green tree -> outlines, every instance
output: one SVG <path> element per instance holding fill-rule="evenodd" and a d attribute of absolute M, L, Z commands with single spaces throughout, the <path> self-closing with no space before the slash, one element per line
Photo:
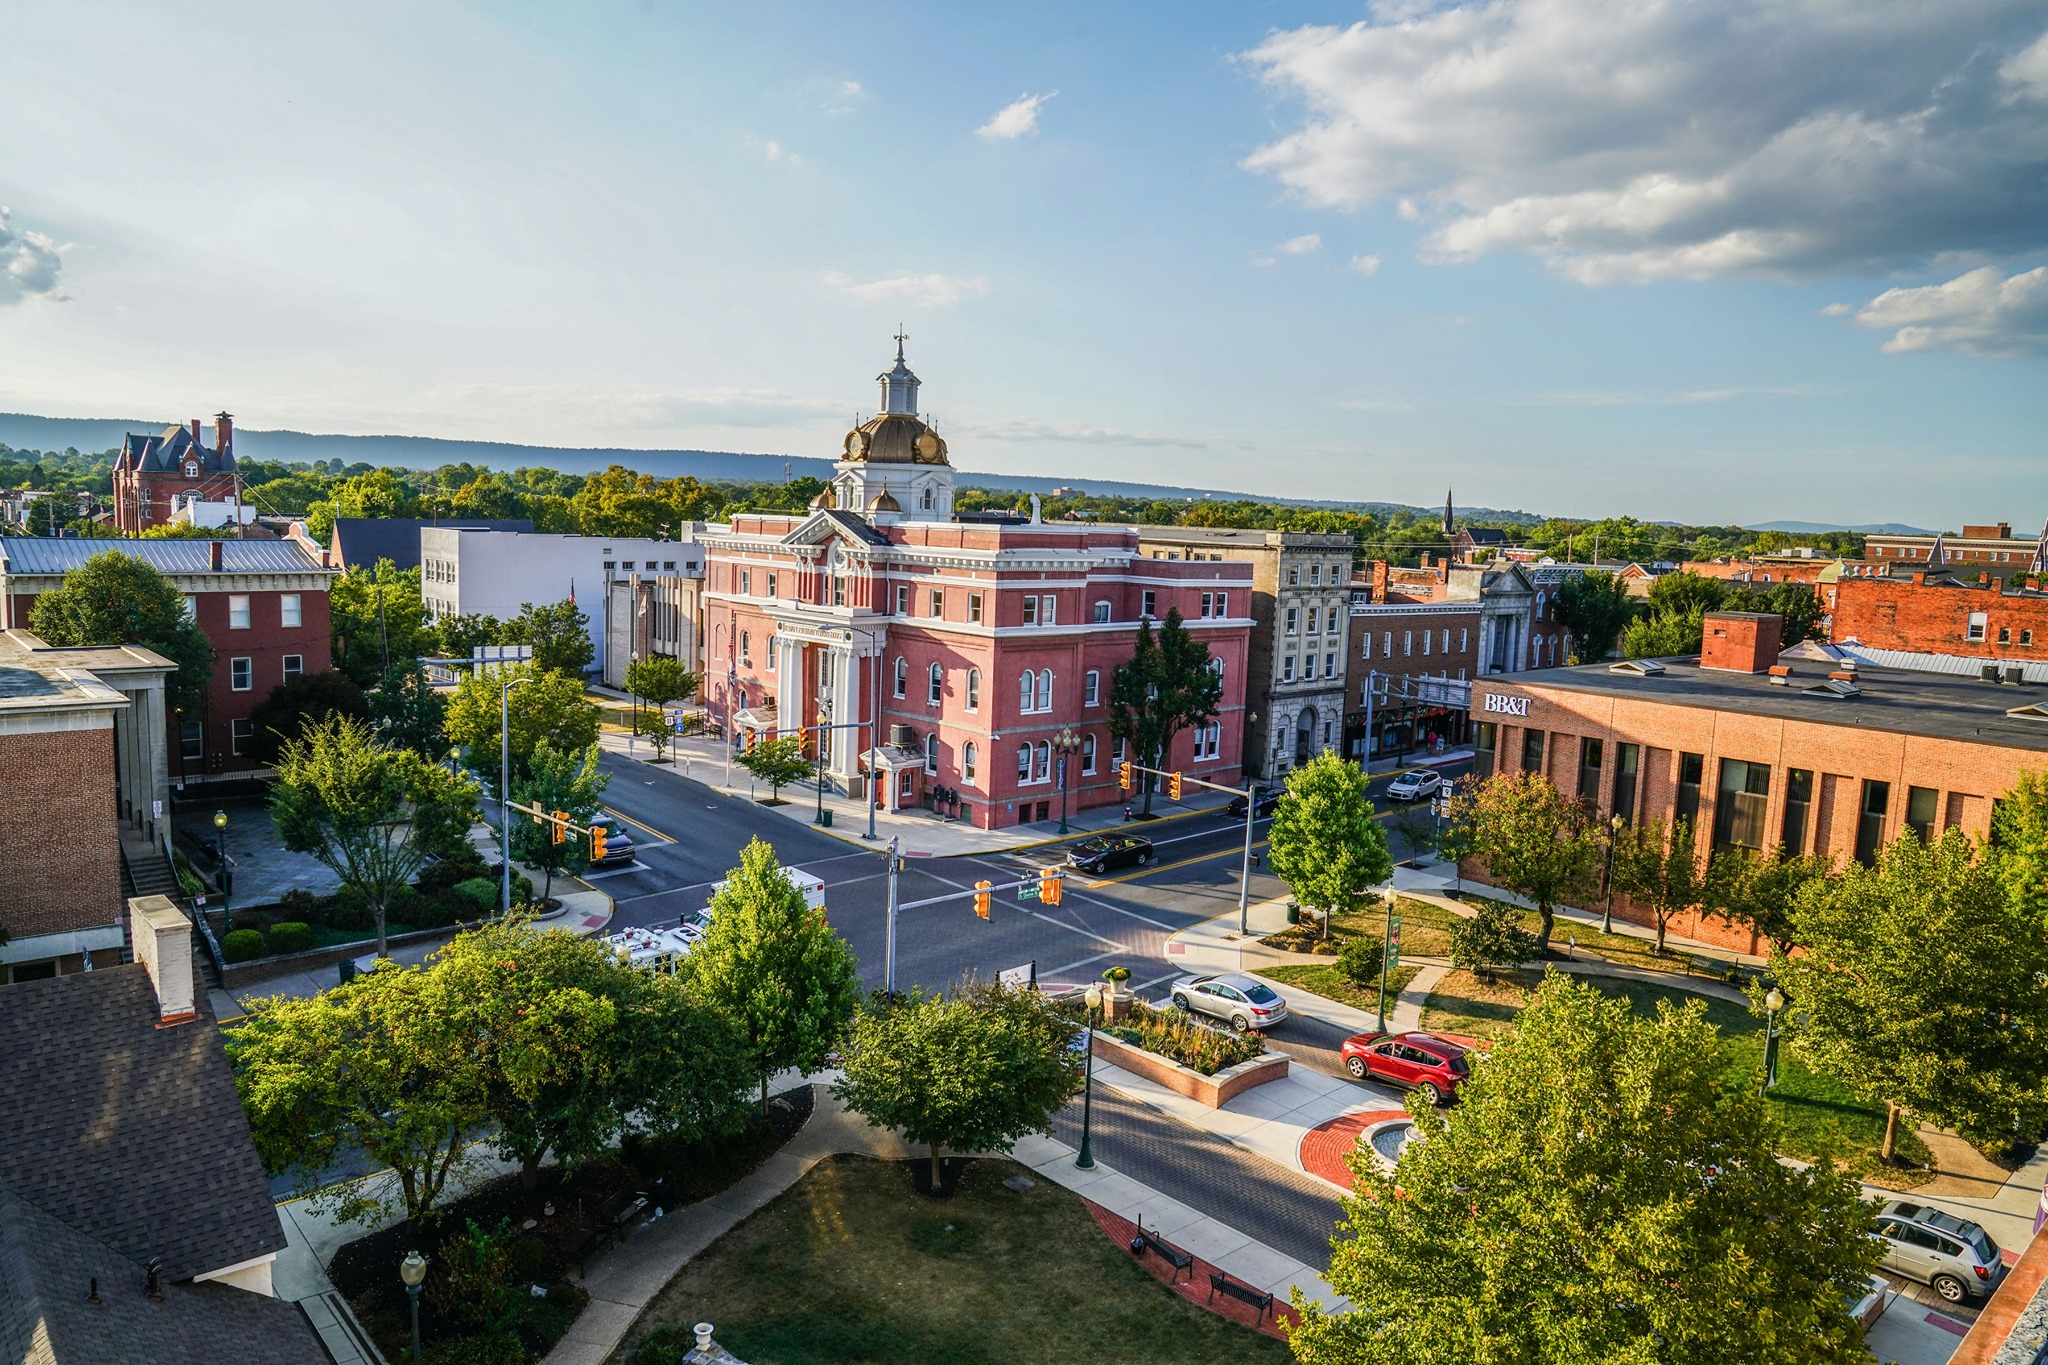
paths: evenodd
<path fill-rule="evenodd" d="M 212 671 L 213 646 L 187 614 L 185 599 L 169 579 L 151 565 L 120 550 L 106 550 L 66 572 L 61 585 L 36 597 L 29 615 L 30 631 L 51 645 L 71 647 L 138 645 L 171 660 L 178 667 L 165 681 L 166 703 L 173 711 L 186 711 L 202 703 Z"/>
<path fill-rule="evenodd" d="M 768 1078 L 787 1067 L 809 1072 L 821 1068 L 859 1005 L 860 989 L 853 952 L 820 913 L 808 909 L 802 892 L 786 876 L 770 846 L 757 838 L 752 841 L 711 902 L 712 922 L 703 940 L 686 960 L 686 972 L 704 1001 L 737 1026 L 744 1040 L 766 1112 Z"/>
<path fill-rule="evenodd" d="M 390 901 L 422 869 L 429 854 L 445 855 L 458 850 L 478 816 L 477 789 L 472 781 L 410 750 L 385 745 L 359 720 L 334 715 L 283 747 L 269 809 L 287 849 L 311 854 L 370 904 L 376 925 L 378 957 L 386 953 L 386 914 Z"/>
<path fill-rule="evenodd" d="M 424 669 L 416 660 L 397 664 L 367 700 L 369 712 L 380 738 L 389 743 L 411 749 L 432 759 L 444 753 L 449 745 L 444 732 L 449 706 L 448 698 L 431 684 Z"/>
<path fill-rule="evenodd" d="M 276 763 L 284 745 L 299 738 L 305 730 L 336 715 L 362 720 L 368 713 L 368 704 L 361 689 L 345 674 L 335 669 L 319 673 L 304 674 L 272 689 L 268 697 L 251 711 L 252 735 L 243 752 L 255 761 L 267 765 Z"/>
<path fill-rule="evenodd" d="M 1716 852 L 1708 869 L 1707 892 L 1709 907 L 1731 924 L 1743 924 L 1782 952 L 1790 952 L 1795 940 L 1795 915 L 1810 883 L 1823 882 L 1832 875 L 1832 861 L 1823 855 L 1788 855 L 1780 845 L 1758 855 L 1735 847 Z"/>
<path fill-rule="evenodd" d="M 678 732 L 665 711 L 650 707 L 644 709 L 635 720 L 635 733 L 649 739 L 656 749 L 656 763 L 666 762 L 666 747 Z"/>
<path fill-rule="evenodd" d="M 1811 638 L 1820 638 L 1821 604 L 1813 586 L 1805 583 L 1782 583 L 1775 585 L 1732 585 L 1719 610 L 1744 611 L 1780 615 L 1782 622 L 1780 637 L 1786 646 Z"/>
<path fill-rule="evenodd" d="M 1537 937 L 1519 926 L 1520 911 L 1502 902 L 1489 899 L 1476 904 L 1472 917 L 1455 917 L 1448 926 L 1453 967 L 1489 976 L 1496 967 L 1518 967 L 1537 955 Z"/>
<path fill-rule="evenodd" d="M 529 757 L 525 780 L 513 782 L 514 799 L 546 811 L 565 813 L 577 826 L 587 826 L 596 813 L 610 777 L 599 766 L 599 747 L 594 743 L 581 752 L 558 751 L 543 739 Z M 515 815 L 512 842 L 514 854 L 523 862 L 544 872 L 543 899 L 551 898 L 553 876 L 559 871 L 572 877 L 589 867 L 589 843 L 584 837 L 572 833 L 557 841 L 554 826 Z"/>
<path fill-rule="evenodd" d="M 1663 612 L 1634 618 L 1622 632 L 1621 647 L 1624 657 L 1631 659 L 1673 657 L 1697 655 L 1702 647 L 1704 630 L 1704 612 L 1696 609 L 1682 612 Z"/>
<path fill-rule="evenodd" d="M 381 560 L 372 568 L 356 568 L 338 578 L 329 590 L 334 667 L 343 670 L 363 688 L 374 686 L 391 666 L 434 653 L 435 637 L 421 594 L 419 568 L 399 569 L 389 560 Z"/>
<path fill-rule="evenodd" d="M 1110 688 L 1110 726 L 1112 734 L 1126 741 L 1139 764 L 1157 769 L 1163 767 L 1179 731 L 1208 724 L 1217 716 L 1223 696 L 1223 681 L 1207 646 L 1187 630 L 1177 609 L 1170 608 L 1155 637 L 1149 617 L 1140 621 L 1130 661 L 1116 668 Z M 1145 774 L 1143 809 L 1149 815 L 1158 780 Z"/>
<path fill-rule="evenodd" d="M 1558 589 L 1555 611 L 1556 618 L 1570 632 L 1572 654 L 1582 663 L 1594 663 L 1606 658 L 1615 646 L 1622 631 L 1635 616 L 1636 604 L 1628 594 L 1626 582 L 1614 574 L 1594 571 L 1566 579 Z"/>
<path fill-rule="evenodd" d="M 1799 1170 L 1777 1161 L 1765 1101 L 1725 1084 L 1724 1046 L 1699 1005 L 1637 1018 L 1628 1003 L 1551 974 L 1508 1037 L 1459 1089 L 1459 1105 L 1443 1111 L 1410 1100 L 1418 1135 L 1389 1174 L 1367 1152 L 1354 1157 L 1355 1192 L 1343 1200 L 1346 1236 L 1334 1240 L 1328 1282 L 1351 1303 L 1341 1314 L 1298 1300 L 1304 1318 L 1289 1339 L 1302 1365 L 1467 1365 L 1479 1361 L 1542 1365 L 1753 1365 L 1861 1365 L 1871 1359 L 1849 1308 L 1863 1295 L 1880 1253 L 1857 1184 L 1825 1163 Z"/>
<path fill-rule="evenodd" d="M 2048 928 L 2048 770 L 2023 771 L 2006 797 L 1993 803 L 1992 843 L 1997 852 L 2000 879 L 2013 906 L 2036 922 Z"/>
<path fill-rule="evenodd" d="M 778 804 L 780 787 L 800 780 L 812 773 L 814 765 L 805 757 L 802 734 L 793 733 L 758 739 L 736 757 L 736 762 L 758 780 L 771 786 L 770 804 Z"/>
<path fill-rule="evenodd" d="M 1565 795 L 1538 772 L 1499 773 L 1476 787 L 1463 805 L 1474 855 L 1483 861 L 1492 882 L 1536 902 L 1541 922 L 1537 947 L 1538 956 L 1547 956 L 1554 925 L 1554 906 L 1559 900 L 1589 889 L 1600 859 L 1600 845 L 1581 804 Z"/>
<path fill-rule="evenodd" d="M 1667 823 L 1659 821 L 1624 827 L 1613 834 L 1611 885 L 1652 914 L 1656 930 L 1656 952 L 1665 952 L 1668 923 L 1674 915 L 1705 903 L 1709 895 L 1708 861 L 1697 851 L 1694 829 L 1690 821 L 1681 816 Z"/>
<path fill-rule="evenodd" d="M 506 625 L 486 613 L 466 613 L 443 618 L 434 625 L 434 649 L 445 659 L 472 660 L 476 647 L 501 643 Z"/>
<path fill-rule="evenodd" d="M 595 656 L 595 645 L 589 633 L 589 618 L 571 598 L 539 606 L 523 602 L 519 614 L 503 623 L 500 643 L 531 646 L 533 664 L 542 669 L 580 677 L 591 665 Z"/>
<path fill-rule="evenodd" d="M 843 1076 L 833 1092 L 874 1127 L 901 1130 L 911 1142 L 929 1146 L 932 1194 L 939 1194 L 942 1149 L 960 1152 L 1009 1151 L 1020 1136 L 1050 1131 L 1052 1119 L 1081 1089 L 1081 1059 L 1073 1047 L 1080 1029 L 1072 1017 L 1037 993 L 972 982 L 947 995 L 916 992 L 893 1001 L 879 1001 L 855 1016 L 844 1051 Z"/>
<path fill-rule="evenodd" d="M 137 539 L 190 539 L 225 540 L 234 538 L 234 530 L 229 526 L 210 527 L 195 525 L 188 522 L 162 522 L 143 528 L 138 535 Z"/>
<path fill-rule="evenodd" d="M 598 741 L 598 708 L 586 699 L 579 679 L 522 665 L 477 671 L 462 679 L 450 701 L 445 729 L 448 740 L 463 749 L 468 764 L 494 793 L 500 772 L 501 694 L 504 685 L 522 677 L 528 680 L 509 691 L 510 755 L 514 783 L 530 776 L 529 758 L 543 740 L 559 751 L 582 752 Z"/>
<path fill-rule="evenodd" d="M 1330 912 L 1354 906 L 1373 888 L 1392 876 L 1392 861 L 1383 830 L 1374 818 L 1374 807 L 1367 795 L 1367 776 L 1355 765 L 1327 751 L 1287 775 L 1287 796 L 1278 803 L 1269 832 L 1269 860 L 1274 872 L 1284 880 L 1299 902 L 1320 912 L 1324 937 L 1328 936 Z"/>
<path fill-rule="evenodd" d="M 1851 864 L 1836 880 L 1809 884 L 1794 921 L 1799 952 L 1771 951 L 1771 969 L 1790 1003 L 1786 1019 L 1788 1045 L 1795 1056 L 1889 1110 L 1882 1156 L 1892 1158 L 1899 1115 L 1907 1110 L 1984 1142 L 2037 1134 L 2048 1117 L 2048 951 L 2039 922 L 2008 896 L 1996 858 L 1983 857 L 1965 836 L 1951 828 L 1931 847 L 1909 835 L 1887 846 L 1872 869 Z"/>
<path fill-rule="evenodd" d="M 1689 569 L 1661 575 L 1652 582 L 1647 599 L 1650 612 L 1654 615 L 1685 615 L 1719 610 L 1729 590 L 1729 584 L 1723 580 L 1704 576 Z"/>
<path fill-rule="evenodd" d="M 485 1076 L 485 1103 L 500 1156 L 519 1163 L 522 1185 L 531 1190 L 546 1159 L 573 1164 L 599 1155 L 630 1131 L 688 1139 L 726 1130 L 741 1111 L 753 1078 L 735 1030 L 716 1013 L 693 998 L 675 976 L 623 967 L 603 944 L 559 930 L 540 930 L 528 923 L 508 921 L 459 935 L 432 961 L 439 996 L 462 1009 Z"/>
<path fill-rule="evenodd" d="M 698 675 L 686 668 L 680 660 L 670 656 L 653 655 L 630 663 L 624 673 L 625 690 L 657 709 L 663 709 L 673 702 L 684 701 L 695 695 L 701 683 Z"/>
<path fill-rule="evenodd" d="M 391 966 L 311 997 L 279 996 L 248 1002 L 248 1017 L 227 1032 L 226 1045 L 257 1152 L 271 1174 L 296 1174 L 313 1207 L 348 1221 L 378 1221 L 398 1212 L 417 1226 L 427 1218 L 451 1179 L 469 1165 L 468 1148 L 490 1120 L 486 1066 L 465 1013 L 433 972 Z M 366 1160 L 379 1174 L 335 1183 L 329 1174 L 338 1164 Z"/>

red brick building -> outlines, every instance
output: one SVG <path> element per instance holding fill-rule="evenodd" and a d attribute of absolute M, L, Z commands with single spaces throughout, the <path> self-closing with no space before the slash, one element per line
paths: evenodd
<path fill-rule="evenodd" d="M 1991 574 L 1915 572 L 1903 578 L 1845 579 L 1834 586 L 1830 642 L 1876 649 L 1987 660 L 2048 663 L 2048 593 L 2039 586 L 2041 579 L 2011 580 Z"/>
<path fill-rule="evenodd" d="M 1899 565 L 1938 568 L 1951 565 L 1965 565 L 2012 573 L 2048 573 L 2048 538 L 2014 537 L 2011 523 L 1965 525 L 1959 534 L 1870 534 L 1865 537 L 1865 558 L 1887 566 Z"/>
<path fill-rule="evenodd" d="M 188 426 L 170 426 L 157 435 L 127 435 L 111 473 L 115 525 L 124 536 L 136 536 L 145 528 L 170 521 L 178 505 L 189 498 L 205 502 L 239 501 L 239 479 L 234 460 L 232 415 L 223 411 L 215 415 L 215 443 L 210 449 L 203 443 L 201 419 L 193 418 Z"/>
<path fill-rule="evenodd" d="M 879 715 L 874 756 L 886 808 L 941 801 L 983 829 L 1059 818 L 1063 783 L 1072 809 L 1122 802 L 1114 768 L 1121 751 L 1108 729 L 1111 677 L 1130 655 L 1139 621 L 1178 610 L 1221 668 L 1225 697 L 1216 723 L 1180 734 L 1166 765 L 1210 781 L 1240 781 L 1253 574 L 1250 563 L 1145 558 L 1135 528 L 955 515 L 947 444 L 916 412 L 917 381 L 898 350 L 895 367 L 881 376 L 882 412 L 849 433 L 831 485 L 806 516 L 745 514 L 699 535 L 708 559 L 704 594 L 708 704 L 732 734 L 803 732 L 824 713 L 841 728 Z M 870 736 L 863 728 L 826 730 L 827 777 L 855 792 L 867 790 Z M 1057 741 L 1069 736 L 1073 746 L 1062 759 Z"/>
<path fill-rule="evenodd" d="M 326 671 L 332 666 L 328 592 L 337 571 L 324 567 L 300 541 L 0 539 L 0 629 L 26 629 L 35 597 L 62 584 L 64 574 L 98 553 L 114 550 L 151 563 L 186 595 L 189 611 L 214 648 L 214 666 L 205 701 L 197 713 L 176 716 L 169 756 L 170 773 L 180 782 L 202 781 L 211 776 L 246 773 L 256 766 L 242 753 L 254 730 L 250 712 L 279 685 L 302 674 Z"/>
<path fill-rule="evenodd" d="M 1908 831 L 1927 837 L 1954 826 L 1980 838 L 1988 833 L 1993 805 L 2026 769 L 2048 768 L 2048 688 L 1903 667 L 1860 667 L 1813 641 L 1778 652 L 1776 615 L 1710 614 L 1702 657 L 1563 669 L 1513 678 L 1481 677 L 1473 687 L 1472 710 L 1480 773 L 1537 770 L 1604 819 L 1692 819 L 1701 851 L 1730 847 L 1821 853 L 1841 862 L 1870 859 L 1884 844 Z M 1673 920 L 1672 932 L 1748 951 L 1759 948 L 1747 931 L 1690 912 Z M 1649 917 L 1617 899 L 1617 915 L 1646 924 Z"/>

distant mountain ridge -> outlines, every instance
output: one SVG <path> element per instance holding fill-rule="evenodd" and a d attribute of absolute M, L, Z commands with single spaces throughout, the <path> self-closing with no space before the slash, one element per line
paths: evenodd
<path fill-rule="evenodd" d="M 354 436 L 237 428 L 236 452 L 251 459 L 309 463 L 324 460 L 419 469 L 466 462 L 501 471 L 534 466 L 581 474 L 598 472 L 615 463 L 662 477 L 693 476 L 704 481 L 775 482 L 786 477 L 831 478 L 833 461 L 814 457 L 679 449 L 571 448 L 394 435 Z M 1330 510 L 1423 512 L 1430 509 L 1383 501 L 1280 498 L 1262 494 L 1088 478 L 982 474 L 959 470 L 961 487 L 1043 494 L 1068 486 L 1092 494 L 1176 501 L 1241 499 Z M 0 413 L 0 442 L 21 449 L 99 451 L 119 447 L 125 434 L 160 431 L 170 424 L 162 421 L 60 418 Z M 1525 512 L 1461 506 L 1459 514 L 1481 520 L 1540 523 L 1544 518 Z"/>
<path fill-rule="evenodd" d="M 1844 531 L 1860 534 L 1931 535 L 1935 532 L 1922 528 L 1900 523 L 1849 525 L 1795 521 L 1773 521 L 1748 525 L 1746 529 L 1760 531 L 1773 531 L 1791 534 L 1814 534 L 1832 531 Z"/>

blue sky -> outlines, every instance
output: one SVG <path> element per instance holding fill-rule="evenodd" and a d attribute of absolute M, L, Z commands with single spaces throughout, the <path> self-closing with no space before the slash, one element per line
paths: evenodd
<path fill-rule="evenodd" d="M 929 406 L 962 468 L 1433 504 L 1455 482 L 1461 502 L 1561 513 L 1708 520 L 2038 521 L 2048 510 L 2048 15 L 2036 0 L 1665 3 L 1094 5 L 677 5 L 568 6 L 83 4 L 0 10 L 0 77 L 11 103 L 0 151 L 0 409 L 70 416 L 184 417 L 229 406 L 248 427 L 829 455 L 873 391 L 900 321 Z"/>

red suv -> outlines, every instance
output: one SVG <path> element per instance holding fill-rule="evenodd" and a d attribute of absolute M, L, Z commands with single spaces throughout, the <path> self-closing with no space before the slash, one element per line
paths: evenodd
<path fill-rule="evenodd" d="M 1352 1077 L 1363 1080 L 1369 1076 L 1420 1091 L 1434 1106 L 1452 1100 L 1459 1085 L 1470 1075 L 1469 1050 L 1465 1045 L 1422 1031 L 1398 1034 L 1366 1033 L 1346 1039 L 1339 1054 Z"/>

